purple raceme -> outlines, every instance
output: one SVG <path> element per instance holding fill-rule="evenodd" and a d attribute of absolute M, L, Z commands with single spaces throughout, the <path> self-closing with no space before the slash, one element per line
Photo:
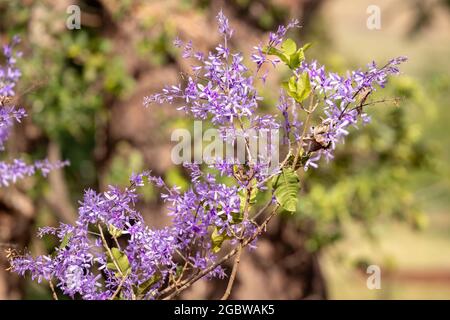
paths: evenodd
<path fill-rule="evenodd" d="M 16 67 L 17 58 L 21 57 L 22 53 L 20 52 L 14 52 L 14 48 L 20 41 L 19 37 L 14 37 L 10 45 L 3 45 L 3 54 L 5 62 L 5 66 L 0 66 L 0 96 L 10 97 L 15 95 L 15 89 L 17 82 L 20 78 L 21 74 L 20 70 Z"/>
<path fill-rule="evenodd" d="M 26 116 L 26 111 L 22 108 L 17 108 L 10 104 L 11 99 L 15 94 L 15 87 L 21 75 L 20 71 L 16 66 L 17 59 L 23 54 L 14 51 L 14 46 L 19 43 L 19 37 L 14 37 L 11 45 L 3 45 L 3 55 L 5 63 L 5 66 L 0 65 L 0 150 L 4 150 L 4 142 L 8 139 L 10 130 L 14 122 L 15 121 L 20 122 L 22 118 Z"/>
<path fill-rule="evenodd" d="M 11 45 L 3 45 L 3 53 L 5 65 L 0 67 L 0 150 L 4 150 L 4 144 L 9 137 L 10 131 L 15 121 L 20 123 L 22 118 L 26 117 L 26 111 L 22 108 L 18 108 L 11 104 L 12 98 L 16 94 L 15 89 L 20 78 L 21 72 L 16 65 L 17 59 L 22 56 L 22 52 L 17 52 L 13 49 L 20 41 L 18 37 L 14 37 Z M 39 160 L 32 164 L 28 164 L 24 161 L 20 159 L 15 159 L 9 162 L 5 161 L 0 161 L 0 187 L 4 187 L 16 182 L 21 179 L 39 172 L 45 177 L 52 170 L 60 168 L 69 164 L 69 161 L 60 161 L 53 163 L 49 162 L 47 159 Z"/>
<path fill-rule="evenodd" d="M 155 103 L 181 104 L 178 109 L 192 115 L 194 119 L 209 120 L 220 129 L 223 139 L 244 139 L 247 148 L 244 163 L 235 158 L 218 159 L 206 169 L 195 163 L 186 163 L 184 168 L 188 171 L 193 185 L 183 193 L 176 186 L 170 187 L 160 178 L 145 172 L 132 175 L 129 187 L 123 189 L 113 186 L 101 193 L 87 189 L 78 209 L 79 214 L 75 225 L 60 224 L 57 228 L 48 227 L 40 228 L 39 235 L 57 237 L 60 243 L 53 254 L 34 258 L 28 253 L 22 255 L 10 251 L 11 270 L 21 275 L 30 274 L 33 279 L 51 281 L 64 294 L 73 298 L 94 299 L 171 299 L 201 278 L 226 277 L 222 264 L 229 258 L 240 254 L 245 247 L 255 248 L 258 236 L 265 230 L 270 219 L 281 209 L 291 212 L 296 212 L 300 182 L 296 171 L 300 169 L 316 168 L 321 157 L 332 159 L 336 144 L 343 141 L 350 127 L 370 119 L 364 111 L 371 92 L 385 86 L 388 76 L 398 74 L 398 66 L 405 58 L 394 59 L 380 69 L 373 62 L 366 71 L 353 71 L 344 77 L 334 73 L 328 73 L 314 61 L 309 63 L 304 61 L 306 46 L 298 49 L 292 39 L 283 40 L 288 30 L 299 25 L 294 21 L 270 34 L 267 47 L 258 46 L 251 58 L 256 65 L 255 71 L 245 65 L 243 55 L 231 52 L 228 43 L 233 34 L 227 18 L 220 12 L 217 18 L 223 41 L 213 51 L 206 54 L 194 51 L 192 43 L 176 39 L 174 44 L 182 50 L 182 57 L 197 61 L 191 75 L 186 77 L 186 83 L 164 87 L 162 92 L 144 98 L 145 107 Z M 275 65 L 282 61 L 292 70 L 292 77 L 284 84 L 277 107 L 279 115 L 263 114 L 258 107 L 262 99 L 255 84 L 261 65 L 268 61 Z M 148 227 L 136 206 L 139 200 L 138 187 L 144 187 L 147 182 L 162 190 L 161 197 L 166 204 L 171 223 L 160 229 Z M 285 159 L 269 172 L 270 154 L 277 152 L 278 140 L 267 144 L 255 158 L 248 143 L 256 133 L 265 133 L 282 128 L 282 144 L 289 146 Z M 314 125 L 312 113 L 319 114 L 322 120 Z M 38 167 L 46 173 L 50 167 L 45 162 Z M 27 174 L 26 166 L 22 165 L 23 177 Z M 226 183 L 221 181 L 223 177 L 229 178 Z"/>
<path fill-rule="evenodd" d="M 375 62 L 370 63 L 366 71 L 358 70 L 350 72 L 344 77 L 332 72 L 326 73 L 324 66 L 319 66 L 316 60 L 310 63 L 304 62 L 296 72 L 300 73 L 304 72 L 308 73 L 312 88 L 314 88 L 316 100 L 323 105 L 323 113 L 322 122 L 317 126 L 310 128 L 310 139 L 304 143 L 305 150 L 311 153 L 315 152 L 314 157 L 309 158 L 305 165 L 305 170 L 309 167 L 317 168 L 317 163 L 323 155 L 328 161 L 334 158 L 333 154 L 337 143 L 342 142 L 345 136 L 349 134 L 348 130 L 350 126 L 356 127 L 360 118 L 363 124 L 370 122 L 370 117 L 363 110 L 364 105 L 367 101 L 369 95 L 379 87 L 383 89 L 387 81 L 388 76 L 400 74 L 397 66 L 408 59 L 405 57 L 400 57 L 390 60 L 387 64 L 382 67 L 377 67 Z"/>
<path fill-rule="evenodd" d="M 0 187 L 8 186 L 12 183 L 13 184 L 22 179 L 26 177 L 34 175 L 36 172 L 40 172 L 42 176 L 46 177 L 50 171 L 61 168 L 70 164 L 68 161 L 59 161 L 51 163 L 46 159 L 37 161 L 33 164 L 28 164 L 24 161 L 20 159 L 14 159 L 11 163 L 0 161 Z"/>
<path fill-rule="evenodd" d="M 168 86 L 160 93 L 149 96 L 144 99 L 144 105 L 148 106 L 152 103 L 171 103 L 182 100 L 183 104 L 179 109 L 191 114 L 194 118 L 203 120 L 210 116 L 212 123 L 230 128 L 235 120 L 240 121 L 245 118 L 251 118 L 257 107 L 259 98 L 254 85 L 254 79 L 248 68 L 243 64 L 243 57 L 241 53 L 232 53 L 227 45 L 227 40 L 232 37 L 233 31 L 229 26 L 228 20 L 221 11 L 218 16 L 219 32 L 224 36 L 224 43 L 217 46 L 214 51 L 210 52 L 205 56 L 202 52 L 193 53 L 191 41 L 184 45 L 183 57 L 195 59 L 199 64 L 192 67 L 194 74 L 188 77 L 186 86 L 176 85 Z M 177 39 L 175 42 L 177 46 L 183 46 L 181 40 Z"/>

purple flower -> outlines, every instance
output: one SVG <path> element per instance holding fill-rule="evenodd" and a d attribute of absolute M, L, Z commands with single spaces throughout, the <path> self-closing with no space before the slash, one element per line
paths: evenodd
<path fill-rule="evenodd" d="M 222 10 L 218 13 L 217 17 L 219 28 L 219 32 L 224 35 L 224 37 L 229 39 L 230 38 L 232 37 L 233 31 L 229 26 L 229 22 L 227 17 L 224 15 Z"/>

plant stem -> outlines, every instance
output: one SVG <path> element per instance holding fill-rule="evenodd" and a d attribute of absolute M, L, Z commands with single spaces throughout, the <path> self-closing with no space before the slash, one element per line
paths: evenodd
<path fill-rule="evenodd" d="M 52 293 L 52 296 L 54 300 L 59 300 L 56 293 L 54 286 L 51 280 L 49 280 L 49 285 L 51 289 Z"/>
<path fill-rule="evenodd" d="M 122 277 L 123 278 L 124 276 L 120 268 L 109 247 L 104 236 L 103 231 L 100 224 L 97 225 L 100 233 L 103 245 L 107 251 L 110 257 L 116 268 Z"/>
<path fill-rule="evenodd" d="M 119 285 L 114 293 L 111 297 L 110 300 L 114 300 L 114 299 L 120 291 L 127 277 L 125 276 L 124 276 L 119 284 Z"/>
<path fill-rule="evenodd" d="M 242 246 L 240 243 L 239 246 L 238 250 L 236 254 L 235 260 L 233 266 L 232 272 L 225 292 L 221 299 L 222 300 L 227 300 L 231 293 L 232 288 L 236 277 L 238 266 L 240 261 L 240 257 L 242 253 Z"/>

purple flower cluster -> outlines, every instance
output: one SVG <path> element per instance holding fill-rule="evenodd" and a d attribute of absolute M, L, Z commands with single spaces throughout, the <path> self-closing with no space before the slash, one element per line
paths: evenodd
<path fill-rule="evenodd" d="M 78 295 L 85 299 L 110 299 L 121 284 L 121 298 L 128 299 L 139 298 L 144 299 L 157 297 L 159 288 L 165 284 L 171 276 L 176 278 L 179 264 L 185 264 L 191 272 L 196 272 L 214 263 L 217 257 L 212 247 L 211 231 L 231 239 L 234 234 L 247 235 L 255 230 L 255 226 L 239 218 L 240 210 L 240 201 L 237 188 L 218 183 L 212 175 L 203 175 L 195 165 L 190 167 L 194 187 L 182 194 L 177 188 L 168 188 L 160 178 L 153 177 L 147 172 L 132 176 L 130 187 L 121 190 L 111 185 L 105 193 L 98 193 L 87 189 L 79 208 L 79 217 L 74 226 L 62 224 L 57 228 L 46 227 L 40 229 L 39 235 L 51 234 L 57 236 L 61 244 L 52 255 L 46 255 L 33 258 L 28 254 L 14 257 L 11 262 L 12 270 L 23 276 L 27 272 L 38 281 L 56 279 L 57 285 L 64 294 L 73 297 Z M 157 186 L 166 190 L 162 197 L 169 205 L 168 215 L 172 217 L 172 225 L 160 229 L 152 229 L 146 226 L 141 215 L 135 207 L 138 196 L 136 186 L 142 186 L 146 178 Z M 119 248 L 130 271 L 121 270 L 122 274 L 112 265 L 108 251 Z M 225 275 L 223 269 L 219 266 L 206 276 L 223 278 Z M 105 245 L 112 247 L 105 251 Z"/>
<path fill-rule="evenodd" d="M 0 160 L 0 187 L 5 187 L 12 183 L 16 183 L 17 181 L 26 177 L 34 175 L 38 170 L 45 178 L 50 171 L 61 168 L 70 164 L 68 161 L 59 161 L 52 163 L 46 159 L 37 161 L 33 164 L 28 164 L 24 161 L 20 159 L 15 159 L 10 163 Z"/>
<path fill-rule="evenodd" d="M 281 113 L 283 117 L 282 125 L 283 129 L 283 144 L 287 144 L 290 146 L 291 141 L 289 137 L 293 136 L 295 141 L 299 141 L 301 134 L 302 122 L 298 118 L 298 109 L 296 104 L 292 100 L 287 98 L 283 91 L 281 91 L 279 101 L 277 105 L 277 108 Z"/>
<path fill-rule="evenodd" d="M 20 78 L 21 74 L 20 70 L 16 67 L 17 58 L 22 56 L 22 52 L 14 52 L 13 47 L 17 45 L 20 41 L 18 37 L 14 37 L 10 45 L 3 45 L 3 54 L 5 62 L 5 66 L 0 66 L 0 96 L 10 97 L 15 95 L 15 89 L 17 82 Z"/>
<path fill-rule="evenodd" d="M 11 104 L 12 98 L 15 94 L 15 90 L 17 83 L 20 78 L 21 74 L 20 70 L 16 67 L 17 59 L 22 56 L 21 52 L 16 52 L 13 47 L 19 43 L 19 37 L 14 37 L 11 45 L 3 45 L 3 53 L 5 65 L 0 67 L 0 150 L 4 150 L 4 144 L 9 137 L 10 131 L 15 121 L 20 122 L 26 115 L 24 108 L 17 108 Z M 51 170 L 60 168 L 69 164 L 68 161 L 59 161 L 51 164 L 47 159 L 37 161 L 33 164 L 28 164 L 24 161 L 19 159 L 15 159 L 9 163 L 4 161 L 0 161 L 0 187 L 7 186 L 25 177 L 34 175 L 38 170 L 45 177 Z"/>
<path fill-rule="evenodd" d="M 309 63 L 304 62 L 297 71 L 298 73 L 307 72 L 309 76 L 314 93 L 317 100 L 323 107 L 323 112 L 325 116 L 320 124 L 310 128 L 310 139 L 305 139 L 304 146 L 307 152 L 311 153 L 310 158 L 306 161 L 305 168 L 312 167 L 317 168 L 317 161 L 323 156 L 328 160 L 332 159 L 334 151 L 338 142 L 342 142 L 344 137 L 349 134 L 348 127 L 356 125 L 361 118 L 364 124 L 370 122 L 370 117 L 362 110 L 365 104 L 369 95 L 379 87 L 384 88 L 387 81 L 388 76 L 400 74 L 397 66 L 408 59 L 405 57 L 399 57 L 389 61 L 384 67 L 378 67 L 375 62 L 369 64 L 367 70 L 359 70 L 348 72 L 347 76 L 340 76 L 339 74 L 331 72 L 326 72 L 324 66 L 320 66 L 316 61 Z"/>
<path fill-rule="evenodd" d="M 226 40 L 230 38 L 233 33 L 229 26 L 228 20 L 221 12 L 218 16 L 219 28 L 225 39 L 224 43 L 217 46 L 214 52 L 209 52 L 207 56 L 200 52 L 193 53 L 191 41 L 184 45 L 183 57 L 193 57 L 199 64 L 192 67 L 194 74 L 188 78 L 184 89 L 180 85 L 168 86 L 160 93 L 146 97 L 144 102 L 146 106 L 154 102 L 161 103 L 172 103 L 177 100 L 182 101 L 184 105 L 178 109 L 188 112 L 198 119 L 205 119 L 210 115 L 214 124 L 229 126 L 236 120 L 251 117 L 257 107 L 257 101 L 261 98 L 257 96 L 253 83 L 253 79 L 248 69 L 243 63 L 243 56 L 239 53 L 231 53 Z M 176 45 L 183 46 L 181 40 L 176 40 Z"/>
<path fill-rule="evenodd" d="M 19 38 L 14 37 L 11 45 L 3 45 L 3 55 L 5 63 L 5 66 L 0 65 L 0 150 L 4 150 L 4 142 L 8 139 L 10 130 L 15 120 L 18 122 L 26 115 L 24 108 L 17 108 L 10 104 L 11 99 L 15 94 L 15 87 L 21 75 L 20 71 L 16 66 L 17 58 L 21 56 L 21 53 L 13 50 L 15 45 L 19 44 Z"/>

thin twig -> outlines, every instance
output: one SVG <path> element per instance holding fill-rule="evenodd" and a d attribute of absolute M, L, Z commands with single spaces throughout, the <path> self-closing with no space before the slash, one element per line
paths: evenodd
<path fill-rule="evenodd" d="M 51 280 L 49 280 L 49 285 L 51 289 L 53 298 L 54 300 L 58 300 L 58 298 L 53 284 Z"/>
<path fill-rule="evenodd" d="M 114 299 L 120 291 L 127 277 L 128 276 L 124 276 L 119 284 L 119 285 L 114 293 L 111 297 L 110 300 L 114 300 Z"/>
<path fill-rule="evenodd" d="M 177 249 L 175 250 L 185 262 L 187 264 L 191 265 L 192 267 L 196 267 L 187 259 L 189 258 L 187 258 Z"/>
<path fill-rule="evenodd" d="M 253 222 L 254 221 L 269 207 L 272 203 L 272 198 L 269 202 L 264 205 L 264 207 L 259 210 L 252 218 Z"/>
<path fill-rule="evenodd" d="M 229 281 L 225 292 L 221 299 L 222 300 L 227 300 L 230 294 L 235 280 L 238 267 L 240 261 L 240 257 L 242 253 L 242 240 L 244 233 L 245 229 L 243 226 L 240 237 L 237 237 L 240 241 L 238 249 L 235 260 L 233 266 Z M 250 207 L 250 206 L 252 187 L 251 185 L 247 185 L 247 190 L 245 203 L 244 208 L 244 219 L 247 219 Z"/>
<path fill-rule="evenodd" d="M 307 111 L 305 110 L 307 112 L 307 116 L 304 125 L 302 134 L 297 144 L 298 146 L 296 154 L 293 163 L 292 169 L 295 170 L 300 154 L 301 149 L 302 151 L 303 146 L 303 142 L 306 136 L 310 120 L 311 120 L 312 113 L 316 108 L 318 104 L 316 103 L 313 107 L 314 99 L 314 95 L 311 96 L 311 97 L 309 109 Z"/>
<path fill-rule="evenodd" d="M 240 261 L 240 257 L 242 253 L 242 245 L 240 244 L 236 255 L 233 267 L 226 290 L 224 294 L 221 299 L 222 300 L 227 300 L 231 293 L 232 288 L 236 277 L 238 266 Z"/>
<path fill-rule="evenodd" d="M 102 227 L 101 228 L 100 224 L 97 225 L 100 232 L 100 233 L 104 248 L 106 249 L 110 257 L 116 268 L 122 277 L 124 277 L 123 273 L 117 262 L 112 253 L 112 252 L 107 243 L 103 233 Z"/>

